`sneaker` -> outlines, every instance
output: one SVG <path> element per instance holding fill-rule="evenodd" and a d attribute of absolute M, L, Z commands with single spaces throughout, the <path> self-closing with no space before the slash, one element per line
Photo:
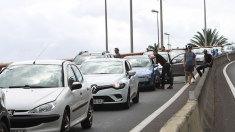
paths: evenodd
<path fill-rule="evenodd" d="M 170 85 L 170 86 L 166 88 L 168 89 L 172 89 L 174 88 Z"/>
<path fill-rule="evenodd" d="M 197 80 L 193 80 L 192 83 L 195 83 L 196 81 Z"/>
<path fill-rule="evenodd" d="M 160 87 L 157 88 L 159 89 L 165 89 L 165 87 L 164 86 L 160 86 Z"/>

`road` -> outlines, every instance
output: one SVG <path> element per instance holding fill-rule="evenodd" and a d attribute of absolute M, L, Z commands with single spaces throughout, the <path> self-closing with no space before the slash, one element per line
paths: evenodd
<path fill-rule="evenodd" d="M 99 106 L 95 108 L 94 115 L 94 119 L 92 128 L 87 130 L 83 130 L 80 125 L 80 124 L 72 128 L 71 132 L 128 132 L 138 125 L 141 122 L 164 104 L 181 89 L 184 85 L 183 80 L 184 82 L 184 77 L 175 77 L 174 82 L 174 89 L 167 89 L 163 90 L 157 89 L 154 91 L 141 90 L 140 95 L 140 102 L 137 104 L 131 104 L 131 108 L 127 110 L 122 109 L 119 105 L 113 105 Z M 186 89 L 179 98 L 158 116 L 142 130 L 142 132 L 149 131 L 149 132 L 154 131 L 159 131 L 164 124 L 181 108 L 184 106 L 188 98 L 188 93 L 193 90 L 198 81 L 197 77 L 197 81 Z M 169 87 L 167 83 L 165 87 Z"/>
<path fill-rule="evenodd" d="M 225 64 L 220 67 L 219 67 L 217 71 L 217 75 L 218 79 L 217 78 L 216 97 L 216 107 L 215 111 L 216 115 L 215 120 L 215 132 L 234 132 L 235 130 L 235 99 L 231 89 L 230 86 L 229 86 L 224 74 L 223 71 L 224 67 L 228 64 Z M 235 86 L 235 62 L 228 65 L 228 66 L 226 71 L 225 71 L 231 81 L 232 85 Z"/>

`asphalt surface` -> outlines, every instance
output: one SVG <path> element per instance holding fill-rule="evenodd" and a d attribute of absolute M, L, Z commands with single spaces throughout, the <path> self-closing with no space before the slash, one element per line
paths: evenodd
<path fill-rule="evenodd" d="M 223 73 L 223 68 L 228 64 L 225 64 L 220 67 L 219 67 L 217 71 L 217 75 L 218 79 L 217 78 L 216 97 L 216 101 L 215 114 L 216 112 L 215 119 L 215 131 L 218 132 L 234 132 L 235 130 L 235 99 L 227 82 Z M 235 86 L 235 72 L 234 67 L 235 69 L 235 63 L 231 63 L 227 68 L 227 73 L 234 86 Z"/>
<path fill-rule="evenodd" d="M 93 116 L 94 116 L 93 125 L 91 129 L 83 130 L 80 124 L 72 128 L 70 132 L 128 132 L 138 125 L 141 122 L 159 108 L 165 103 L 181 89 L 184 85 L 183 80 L 184 82 L 184 77 L 174 77 L 174 89 L 166 89 L 162 90 L 156 89 L 156 91 L 140 90 L 140 102 L 137 104 L 131 104 L 131 108 L 127 110 L 122 109 L 120 105 L 104 105 L 96 107 Z M 178 99 L 163 112 L 148 125 L 141 131 L 145 132 L 159 131 L 164 124 L 180 109 L 183 107 L 188 99 L 188 93 L 194 89 L 200 77 L 198 77 L 196 82 L 188 87 Z M 165 84 L 165 88 L 167 88 L 169 84 Z"/>

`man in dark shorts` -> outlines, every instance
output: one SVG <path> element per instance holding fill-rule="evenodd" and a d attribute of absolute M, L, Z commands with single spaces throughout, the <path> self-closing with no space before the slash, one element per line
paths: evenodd
<path fill-rule="evenodd" d="M 185 52 L 184 58 L 184 62 L 183 65 L 185 68 L 185 84 L 187 84 L 188 77 L 188 73 L 190 75 L 189 78 L 189 84 L 191 84 L 191 81 L 193 74 L 192 72 L 194 71 L 194 66 L 196 69 L 196 58 L 195 60 L 196 55 L 192 52 L 191 53 L 192 47 L 193 46 L 188 46 L 188 52 Z"/>
<path fill-rule="evenodd" d="M 210 54 L 208 54 L 206 48 L 204 51 L 204 64 L 203 64 L 195 69 L 197 70 L 197 71 L 200 77 L 202 76 L 202 74 L 200 70 L 203 70 L 203 74 L 204 73 L 204 69 L 208 67 L 211 67 L 213 62 L 213 56 Z"/>
<path fill-rule="evenodd" d="M 160 63 L 162 66 L 162 86 L 158 87 L 158 89 L 165 89 L 165 73 L 167 73 L 167 74 L 170 79 L 170 86 L 166 89 L 173 89 L 173 81 L 172 76 L 170 70 L 170 64 L 159 54 L 158 54 L 157 50 L 154 50 L 153 52 L 154 56 L 150 56 L 149 54 L 149 58 L 152 59 L 156 58 L 157 62 L 155 63 Z"/>
<path fill-rule="evenodd" d="M 121 58 L 121 56 L 119 52 L 119 49 L 118 48 L 114 48 L 116 49 L 114 50 L 116 54 L 115 58 Z"/>

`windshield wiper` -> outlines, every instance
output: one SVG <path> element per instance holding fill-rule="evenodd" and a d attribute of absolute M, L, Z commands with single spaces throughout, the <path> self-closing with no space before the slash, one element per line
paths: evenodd
<path fill-rule="evenodd" d="M 27 85 L 23 86 L 9 86 L 9 88 L 26 88 L 24 89 L 31 88 L 45 88 L 47 87 L 39 86 L 32 86 Z"/>

